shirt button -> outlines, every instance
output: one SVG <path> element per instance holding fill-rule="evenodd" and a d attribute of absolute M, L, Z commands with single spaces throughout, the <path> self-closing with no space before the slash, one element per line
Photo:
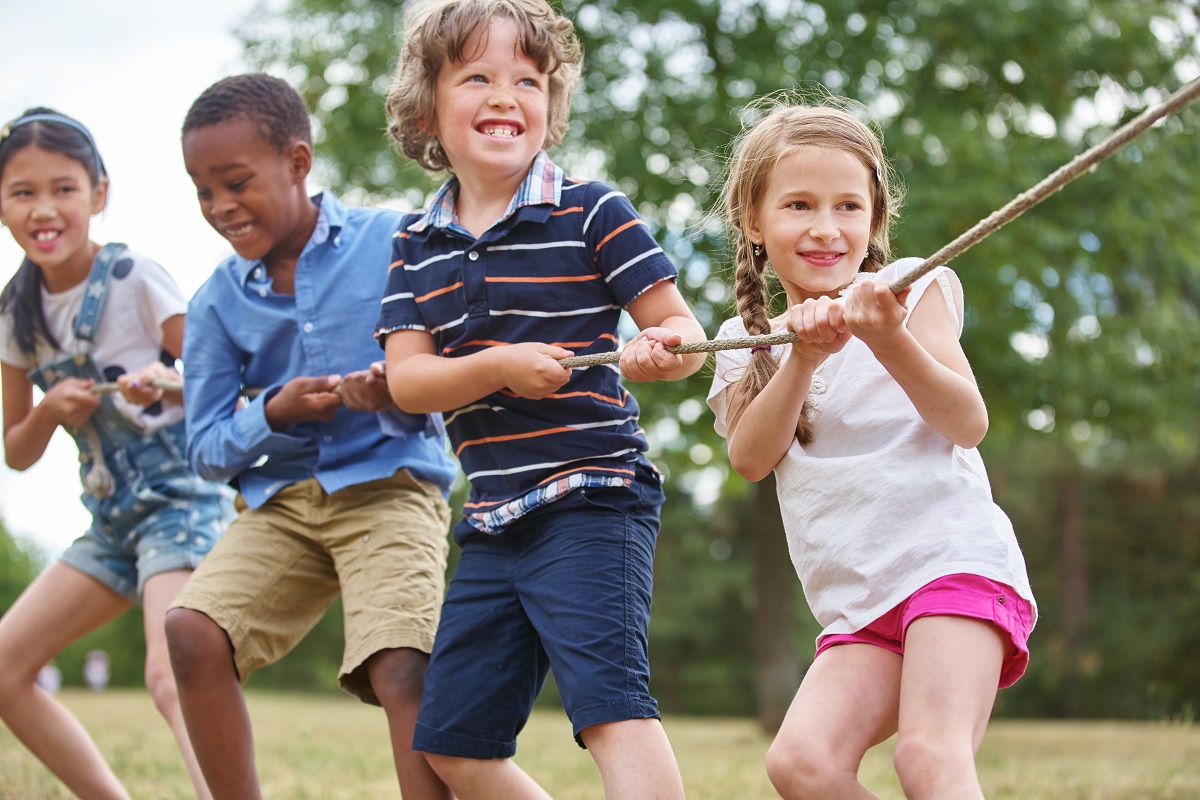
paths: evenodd
<path fill-rule="evenodd" d="M 332 442 L 333 438 L 332 435 L 325 435 L 322 437 L 324 442 L 328 443 Z"/>
<path fill-rule="evenodd" d="M 813 377 L 810 389 L 812 393 L 820 394 L 824 392 L 826 388 L 824 380 L 819 377 Z"/>
<path fill-rule="evenodd" d="M 314 327 L 313 323 L 309 322 L 305 322 L 303 326 L 304 332 L 309 333 L 313 331 Z"/>
<path fill-rule="evenodd" d="M 263 271 L 261 267 L 254 270 L 254 277 L 261 279 L 263 275 Z"/>
<path fill-rule="evenodd" d="M 479 257 L 479 253 L 476 251 L 471 251 L 468 255 L 469 260 L 473 261 L 477 261 Z"/>
<path fill-rule="evenodd" d="M 264 298 L 268 296 L 269 290 L 265 287 L 261 287 L 259 291 L 260 296 Z"/>

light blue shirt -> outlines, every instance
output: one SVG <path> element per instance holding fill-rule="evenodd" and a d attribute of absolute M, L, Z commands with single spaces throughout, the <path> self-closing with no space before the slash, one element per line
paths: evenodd
<path fill-rule="evenodd" d="M 327 492 L 389 476 L 403 468 L 447 492 L 459 468 L 446 451 L 441 415 L 410 415 L 393 408 L 374 414 L 340 408 L 331 420 L 300 423 L 280 432 L 272 431 L 265 417 L 265 402 L 290 379 L 299 376 L 342 375 L 367 368 L 382 355 L 373 337 L 376 310 L 385 285 L 392 252 L 392 238 L 403 215 L 383 209 L 345 208 L 328 192 L 312 198 L 319 209 L 317 225 L 296 264 L 293 295 L 274 293 L 265 264 L 234 255 L 222 263 L 189 302 L 183 355 L 189 462 L 202 477 L 223 481 L 235 480 L 248 505 L 256 509 L 282 487 L 315 476 Z M 239 408 L 243 393 L 256 394 Z"/>

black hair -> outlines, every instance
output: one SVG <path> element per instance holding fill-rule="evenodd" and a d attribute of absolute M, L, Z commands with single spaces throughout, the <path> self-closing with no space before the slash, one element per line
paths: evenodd
<path fill-rule="evenodd" d="M 220 80 L 202 92 L 188 110 L 182 128 L 183 135 L 194 129 L 218 124 L 237 119 L 247 119 L 255 125 L 261 137 L 281 153 L 285 152 L 290 144 L 298 139 L 312 145 L 311 126 L 308 109 L 299 93 L 283 80 L 263 73 L 252 73 L 233 76 Z"/>
<path fill-rule="evenodd" d="M 27 110 L 19 117 L 6 124 L 0 134 L 0 176 L 14 154 L 30 146 L 61 154 L 79 162 L 85 169 L 93 186 L 97 186 L 102 178 L 107 178 L 107 171 L 90 133 L 81 123 L 49 108 L 38 107 Z M 13 334 L 20 349 L 27 353 L 34 353 L 39 335 L 57 350 L 59 344 L 48 328 L 41 302 L 42 269 L 27 257 L 0 294 L 0 313 L 11 311 L 13 318 Z"/>

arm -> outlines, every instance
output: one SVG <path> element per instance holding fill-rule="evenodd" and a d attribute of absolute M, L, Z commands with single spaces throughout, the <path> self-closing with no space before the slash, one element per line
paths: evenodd
<path fill-rule="evenodd" d="M 88 391 L 94 381 L 68 378 L 57 383 L 48 391 L 42 401 L 35 406 L 33 402 L 33 386 L 22 368 L 5 363 L 0 366 L 2 380 L 3 427 L 6 464 L 16 470 L 25 470 L 37 462 L 44 453 L 52 436 L 59 425 L 83 425 L 100 405 L 100 397 Z"/>
<path fill-rule="evenodd" d="M 791 307 L 785 324 L 798 336 L 789 356 L 758 395 L 728 422 L 729 460 L 737 473 L 748 480 L 757 481 L 767 476 L 784 457 L 796 436 L 814 372 L 827 357 L 844 347 L 850 336 L 842 319 L 840 302 L 828 298 L 822 298 Z M 735 393 L 731 407 L 737 408 L 740 400 Z M 736 385 L 727 391 L 737 392 Z"/>
<path fill-rule="evenodd" d="M 852 333 L 863 340 L 908 396 L 924 421 L 956 445 L 966 448 L 976 447 L 986 434 L 988 426 L 987 411 L 967 359 L 959 342 L 953 322 L 940 293 L 926 290 L 904 326 L 904 295 L 893 296 L 885 281 L 864 281 L 855 287 L 846 300 L 846 323 Z"/>
<path fill-rule="evenodd" d="M 506 388 L 521 397 L 539 400 L 568 382 L 570 371 L 558 365 L 558 360 L 573 355 L 570 351 L 553 345 L 534 343 L 493 346 L 465 356 L 450 358 L 437 355 L 432 334 L 417 330 L 397 330 L 387 334 L 385 343 L 387 383 L 393 399 L 401 410 L 413 414 L 444 412 L 459 408 Z"/>
<path fill-rule="evenodd" d="M 134 405 L 145 406 L 160 400 L 178 405 L 183 404 L 182 392 L 175 390 L 166 391 L 153 385 L 156 382 L 181 382 L 182 378 L 178 372 L 162 363 L 156 361 L 133 373 L 127 373 L 118 377 L 117 382 L 119 390 L 126 401 Z M 179 314 L 167 318 L 162 325 L 162 348 L 177 359 L 181 358 L 186 315 Z"/>
<path fill-rule="evenodd" d="M 630 315 L 641 331 L 624 349 L 621 355 L 621 375 L 630 381 L 677 380 L 693 375 L 705 362 L 707 354 L 697 353 L 681 356 L 666 350 L 665 346 L 675 346 L 684 341 L 704 341 L 707 337 L 680 293 L 674 281 L 662 280 L 638 296 L 629 306 Z"/>

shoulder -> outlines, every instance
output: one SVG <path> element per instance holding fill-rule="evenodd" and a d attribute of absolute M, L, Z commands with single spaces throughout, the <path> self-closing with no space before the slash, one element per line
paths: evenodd
<path fill-rule="evenodd" d="M 742 338 L 748 335 L 743 321 L 738 315 L 727 319 L 722 323 L 715 338 L 720 339 Z"/>
<path fill-rule="evenodd" d="M 242 261 L 236 254 L 232 254 L 218 264 L 209 276 L 194 293 L 189 303 L 189 312 L 200 308 L 220 304 L 222 299 L 230 297 L 230 293 L 237 290 L 239 283 L 239 265 Z"/>

